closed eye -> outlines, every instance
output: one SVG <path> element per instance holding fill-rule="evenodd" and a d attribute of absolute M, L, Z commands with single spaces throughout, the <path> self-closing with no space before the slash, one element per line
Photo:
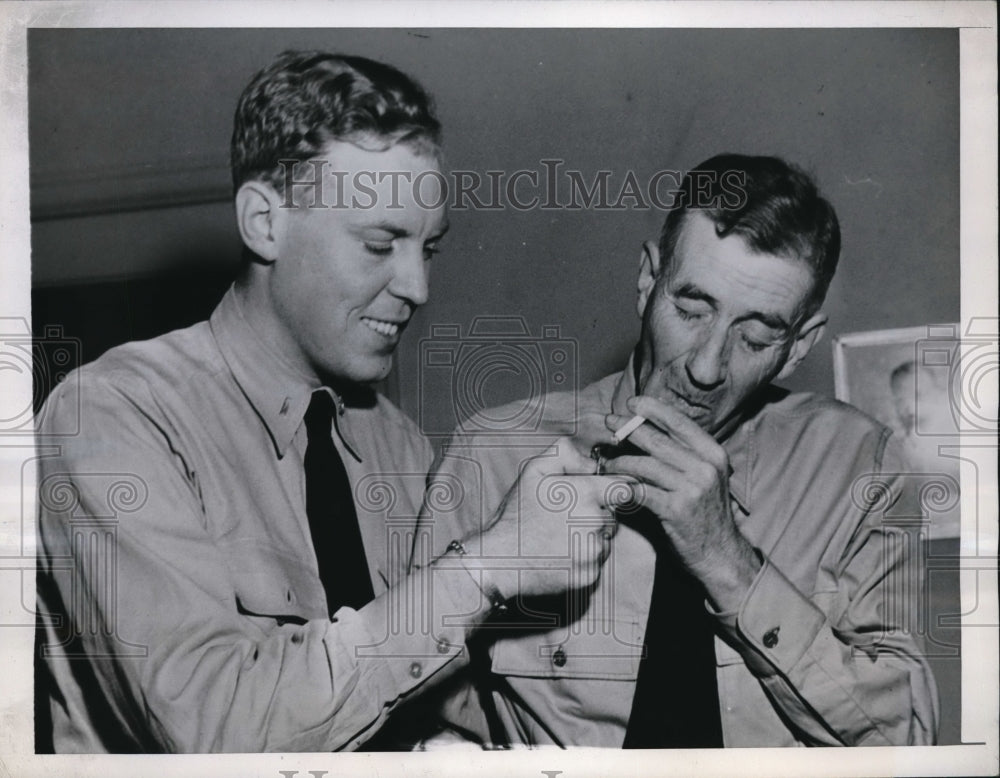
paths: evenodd
<path fill-rule="evenodd" d="M 379 242 L 365 241 L 364 244 L 366 250 L 371 253 L 377 255 L 382 256 L 390 254 L 393 250 L 393 244 L 391 241 L 387 242 Z"/>
<path fill-rule="evenodd" d="M 677 313 L 680 318 L 685 321 L 696 320 L 704 317 L 711 312 L 707 309 L 700 309 L 688 308 L 680 304 L 675 302 L 674 306 Z"/>
<path fill-rule="evenodd" d="M 774 345 L 773 343 L 762 343 L 743 336 L 742 341 L 746 347 L 751 351 L 757 353 L 761 352 Z"/>
<path fill-rule="evenodd" d="M 774 333 L 757 331 L 762 328 L 755 326 L 748 326 L 744 324 L 739 331 L 741 341 L 746 348 L 752 352 L 759 353 L 769 348 L 781 345 L 785 342 L 785 336 Z"/>

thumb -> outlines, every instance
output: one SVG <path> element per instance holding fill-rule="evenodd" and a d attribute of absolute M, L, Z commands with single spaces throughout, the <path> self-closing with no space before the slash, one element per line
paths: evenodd
<path fill-rule="evenodd" d="M 596 471 L 597 463 L 581 450 L 575 441 L 567 436 L 559 439 L 539 457 L 539 472 L 548 475 L 558 474 L 573 475 L 593 475 Z"/>
<path fill-rule="evenodd" d="M 596 476 L 595 478 L 598 482 L 602 491 L 601 506 L 610 511 L 628 510 L 640 500 L 639 490 L 643 487 L 636 479 L 620 476 Z"/>

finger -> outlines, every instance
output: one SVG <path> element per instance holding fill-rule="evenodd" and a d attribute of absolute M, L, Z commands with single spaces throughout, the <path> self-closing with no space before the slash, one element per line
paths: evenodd
<path fill-rule="evenodd" d="M 651 395 L 638 395 L 628 399 L 625 406 L 630 412 L 643 415 L 648 421 L 660 427 L 665 431 L 683 441 L 690 441 L 708 435 L 697 424 L 680 410 L 666 401 Z"/>
<path fill-rule="evenodd" d="M 594 537 L 593 541 L 597 552 L 595 556 L 598 564 L 602 565 L 610 555 L 612 548 L 612 541 L 614 532 L 606 529 L 603 529 L 593 533 Z"/>
<path fill-rule="evenodd" d="M 613 443 L 613 434 L 605 428 L 601 435 L 592 434 L 588 434 L 584 436 L 574 435 L 570 440 L 572 444 L 580 454 L 590 459 L 594 459 L 593 450 L 599 446 L 607 446 Z"/>
<path fill-rule="evenodd" d="M 605 475 L 613 475 L 626 476 L 648 483 L 668 491 L 674 491 L 685 485 L 688 481 L 684 471 L 650 456 L 622 456 L 607 461 L 605 468 Z"/>
<path fill-rule="evenodd" d="M 610 510 L 614 510 L 635 500 L 635 488 L 638 484 L 635 479 L 627 476 L 605 476 L 595 476 L 594 479 L 597 483 L 597 487 L 600 491 L 602 506 Z"/>
<path fill-rule="evenodd" d="M 581 413 L 576 420 L 576 427 L 572 438 L 579 444 L 578 448 L 586 454 L 595 444 L 610 444 L 614 442 L 613 434 L 607 429 L 604 418 L 605 414 L 601 412 L 592 411 Z"/>
<path fill-rule="evenodd" d="M 634 413 L 641 414 L 669 433 L 671 437 L 690 448 L 708 461 L 715 463 L 724 452 L 715 439 L 679 410 L 660 399 L 647 395 L 640 395 L 628 400 L 627 407 Z"/>
<path fill-rule="evenodd" d="M 651 423 L 645 423 L 628 437 L 629 442 L 656 459 L 681 471 L 687 471 L 695 461 L 700 459 L 699 455 L 689 447 L 681 443 L 672 437 L 669 432 L 665 432 L 659 427 Z M 622 422 L 627 418 L 613 414 L 609 414 L 607 423 L 610 428 L 620 427 Z"/>
<path fill-rule="evenodd" d="M 617 522 L 609 522 L 609 523 L 588 531 L 586 537 L 603 546 L 610 548 L 612 542 L 617 530 Z"/>
<path fill-rule="evenodd" d="M 633 478 L 622 475 L 612 477 L 604 475 L 573 478 L 581 506 L 588 504 L 595 507 L 599 510 L 611 512 L 634 501 L 636 494 L 636 488 L 642 486 Z"/>
<path fill-rule="evenodd" d="M 675 493 L 650 483 L 641 482 L 633 485 L 633 501 L 616 509 L 616 515 L 626 515 L 641 514 L 647 512 L 663 523 L 667 519 L 676 515 L 676 504 Z"/>
<path fill-rule="evenodd" d="M 646 422 L 646 418 L 640 415 L 635 415 L 615 430 L 613 437 L 616 444 L 621 444 L 639 427 Z"/>

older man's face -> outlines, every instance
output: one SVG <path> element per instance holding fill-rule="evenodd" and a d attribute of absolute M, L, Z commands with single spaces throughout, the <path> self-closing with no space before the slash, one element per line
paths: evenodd
<path fill-rule="evenodd" d="M 329 162 L 324 172 L 323 203 L 340 207 L 307 207 L 314 199 L 307 192 L 304 203 L 285 211 L 278 258 L 268 284 L 270 304 L 281 332 L 285 353 L 302 369 L 324 381 L 331 379 L 361 383 L 379 381 L 390 371 L 392 354 L 415 309 L 428 299 L 429 260 L 446 228 L 446 214 L 442 201 L 413 186 L 423 177 L 439 175 L 437 159 L 399 143 L 383 151 L 369 151 L 347 142 L 331 142 L 322 156 Z"/>
<path fill-rule="evenodd" d="M 764 384 L 789 374 L 803 354 L 799 339 L 803 316 L 814 282 L 811 270 L 804 263 L 753 251 L 741 236 L 732 235 L 719 239 L 710 218 L 696 212 L 687 215 L 673 257 L 653 281 L 651 268 L 645 289 L 640 278 L 640 307 L 643 311 L 643 329 L 640 346 L 639 392 L 656 396 L 683 412 L 708 433 L 719 435 L 738 417 L 741 408 Z"/>

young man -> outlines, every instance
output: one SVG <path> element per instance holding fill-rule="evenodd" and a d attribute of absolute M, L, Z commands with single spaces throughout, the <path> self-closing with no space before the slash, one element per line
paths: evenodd
<path fill-rule="evenodd" d="M 239 100 L 232 143 L 236 214 L 247 264 L 209 320 L 155 339 L 113 349 L 78 373 L 82 407 L 58 387 L 48 399 L 39 424 L 39 606 L 42 628 L 38 668 L 56 752 L 331 750 L 357 747 L 374 734 L 397 706 L 463 664 L 467 636 L 516 589 L 500 589 L 458 542 L 441 559 L 418 558 L 421 570 L 406 576 L 413 521 L 423 501 L 432 450 L 411 421 L 368 386 L 386 376 L 401 332 L 428 295 L 428 263 L 446 229 L 446 211 L 410 183 L 439 178 L 439 126 L 420 87 L 393 67 L 362 58 L 290 51 L 255 76 Z M 609 537 L 615 528 L 602 479 L 586 456 L 565 444 L 525 472 L 518 516 L 508 509 L 489 535 L 499 539 L 531 526 L 540 551 L 558 557 L 582 586 L 596 581 L 608 544 L 570 556 L 564 523 L 534 497 L 545 477 L 568 474 L 579 498 Z M 539 566 L 520 575 L 522 593 L 551 594 L 566 587 L 566 575 Z M 68 440 L 48 436 L 78 412 L 81 432 Z"/>
<path fill-rule="evenodd" d="M 438 538 L 480 530 L 525 461 L 566 429 L 575 429 L 580 447 L 602 444 L 636 414 L 646 419 L 622 446 L 594 448 L 603 470 L 642 481 L 635 505 L 618 513 L 620 526 L 604 574 L 592 590 L 552 601 L 525 600 L 492 645 L 478 687 L 452 698 L 447 713 L 463 731 L 484 741 L 639 748 L 801 745 L 894 745 L 934 743 L 938 717 L 937 688 L 913 637 L 913 599 L 919 577 L 912 529 L 921 512 L 888 430 L 849 406 L 813 395 L 787 393 L 770 383 L 790 375 L 819 340 L 827 319 L 820 309 L 837 263 L 841 241 L 835 213 L 805 174 L 775 158 L 722 155 L 704 162 L 684 179 L 679 205 L 668 215 L 659 242 L 642 246 L 637 293 L 643 330 L 626 369 L 577 392 L 545 396 L 542 428 L 500 438 L 460 434 L 448 445 L 440 472 L 472 483 L 471 472 L 485 472 L 483 494 L 469 494 L 472 505 L 484 504 L 483 523 L 463 527 L 425 520 Z M 486 418 L 512 418 L 502 408 L 485 413 Z M 452 518 L 466 520 L 472 511 L 457 511 Z"/>

